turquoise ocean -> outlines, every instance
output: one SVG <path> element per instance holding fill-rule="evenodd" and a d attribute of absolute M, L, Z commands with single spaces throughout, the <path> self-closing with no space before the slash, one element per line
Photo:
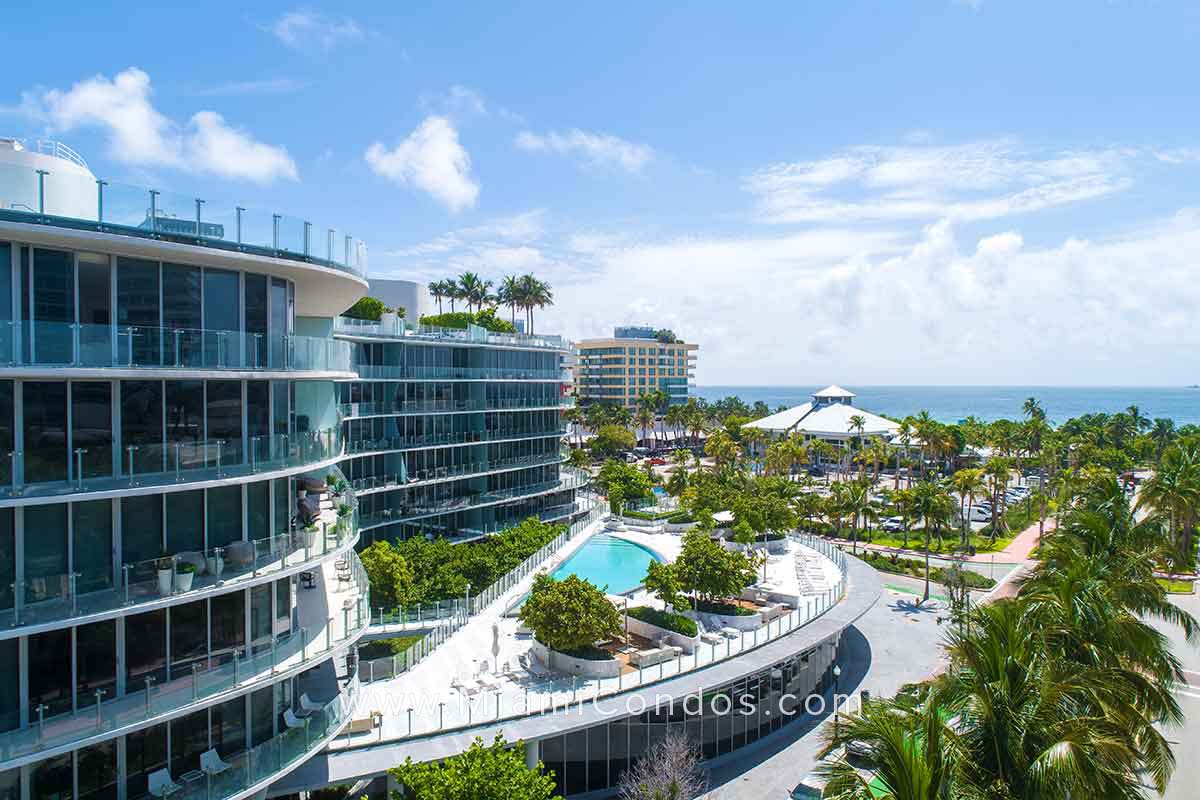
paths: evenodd
<path fill-rule="evenodd" d="M 1145 416 L 1171 418 L 1177 425 L 1200 424 L 1200 388 L 1174 387 L 1076 387 L 1054 386 L 872 386 L 844 385 L 856 394 L 855 405 L 871 412 L 900 417 L 925 411 L 940 422 L 953 423 L 971 415 L 985 421 L 1003 418 L 1020 419 L 1025 398 L 1035 397 L 1045 409 L 1049 420 L 1055 424 L 1083 414 L 1096 412 L 1115 413 L 1136 405 Z M 734 394 L 749 404 L 762 400 L 774 411 L 778 406 L 792 406 L 808 401 L 812 393 L 824 386 L 709 386 L 696 386 L 694 394 L 707 400 L 717 400 Z"/>

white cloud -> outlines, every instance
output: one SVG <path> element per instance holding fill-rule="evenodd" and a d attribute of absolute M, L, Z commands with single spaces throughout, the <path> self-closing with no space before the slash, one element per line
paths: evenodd
<path fill-rule="evenodd" d="M 363 31 L 356 21 L 348 17 L 336 19 L 311 10 L 299 9 L 284 13 L 278 19 L 263 27 L 285 45 L 298 50 L 308 50 L 317 48 L 328 51 L 342 44 L 362 38 Z"/>
<path fill-rule="evenodd" d="M 55 89 L 25 93 L 22 105 L 26 113 L 43 121 L 54 131 L 66 133 L 85 128 L 99 129 L 106 135 L 109 155 L 122 163 L 144 166 L 164 166 L 191 172 L 215 174 L 224 177 L 266 182 L 279 178 L 298 179 L 297 168 L 284 147 L 261 143 L 245 130 L 229 125 L 220 114 L 212 111 L 198 111 L 184 124 L 177 123 L 156 109 L 151 101 L 152 90 L 150 76 L 139 68 L 128 68 L 111 79 L 101 75 L 79 82 L 66 91 Z"/>
<path fill-rule="evenodd" d="M 374 172 L 399 184 L 415 186 L 429 194 L 454 213 L 475 205 L 481 187 L 471 174 L 471 157 L 459 142 L 457 130 L 445 116 L 429 116 L 410 135 L 390 151 L 380 142 L 372 143 L 365 153 L 365 160 Z"/>
<path fill-rule="evenodd" d="M 630 142 L 615 136 L 573 129 L 564 133 L 550 131 L 543 135 L 525 130 L 517 135 L 515 143 L 518 148 L 533 152 L 547 151 L 567 155 L 578 155 L 587 163 L 598 166 L 615 166 L 631 173 L 638 173 L 653 157 L 653 151 L 648 145 Z"/>
<path fill-rule="evenodd" d="M 761 220 L 777 223 L 845 223 L 887 220 L 933 220 L 943 218 L 965 221 L 992 219 L 1044 209 L 1119 192 L 1129 186 L 1129 164 L 1142 154 L 1128 149 L 1077 150 L 1040 154 L 1026 152 L 1014 140 L 1000 139 L 949 146 L 864 146 L 851 148 L 819 160 L 774 164 L 748 175 L 743 186 L 758 199 L 758 213 Z"/>
<path fill-rule="evenodd" d="M 193 92 L 193 96 L 210 97 L 283 94 L 291 93 L 304 88 L 306 84 L 300 81 L 288 78 L 268 79 L 232 82 L 216 85 Z"/>

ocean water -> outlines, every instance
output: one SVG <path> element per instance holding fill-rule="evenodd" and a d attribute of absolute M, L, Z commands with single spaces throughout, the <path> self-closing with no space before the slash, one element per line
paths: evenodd
<path fill-rule="evenodd" d="M 1046 411 L 1049 421 L 1054 424 L 1088 413 L 1100 412 L 1111 413 L 1122 411 L 1135 404 L 1146 417 L 1173 419 L 1177 425 L 1200 424 L 1200 388 L 1172 387 L 962 386 L 856 386 L 844 386 L 856 394 L 855 405 L 868 411 L 899 417 L 916 414 L 923 410 L 939 421 L 953 423 L 971 415 L 987 422 L 1001 418 L 1022 419 L 1025 398 L 1036 397 Z M 735 394 L 750 405 L 761 399 L 774 411 L 779 405 L 792 406 L 807 402 L 812 394 L 824 386 L 711 386 L 697 386 L 693 394 L 708 400 L 716 400 Z"/>

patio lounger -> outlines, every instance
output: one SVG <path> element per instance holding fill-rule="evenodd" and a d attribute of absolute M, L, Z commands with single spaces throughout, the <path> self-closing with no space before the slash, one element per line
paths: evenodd
<path fill-rule="evenodd" d="M 730 627 L 724 627 L 720 629 L 720 634 L 727 639 L 740 639 L 743 633 L 737 629 Z"/>
<path fill-rule="evenodd" d="M 216 749 L 210 749 L 203 752 L 200 757 L 200 767 L 203 772 L 210 776 L 219 774 L 229 769 L 230 765 L 222 760 Z"/>
<path fill-rule="evenodd" d="M 164 768 L 150 773 L 148 777 L 148 789 L 150 794 L 155 797 L 164 798 L 180 790 L 182 787 L 173 781 L 168 769 Z"/>
<path fill-rule="evenodd" d="M 324 706 L 311 700 L 306 693 L 302 693 L 300 697 L 300 705 L 304 712 L 311 713 L 322 710 Z"/>
<path fill-rule="evenodd" d="M 294 714 L 290 708 L 285 710 L 284 715 L 284 722 L 288 728 L 301 728 L 305 726 L 305 722 Z"/>

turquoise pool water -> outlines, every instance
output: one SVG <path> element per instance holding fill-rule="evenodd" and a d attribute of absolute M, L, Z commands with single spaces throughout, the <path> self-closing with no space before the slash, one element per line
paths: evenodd
<path fill-rule="evenodd" d="M 662 560 L 648 549 L 632 542 L 602 533 L 597 533 L 551 573 L 552 577 L 561 579 L 573 574 L 590 581 L 607 593 L 617 594 L 631 590 L 640 585 L 650 562 Z"/>

